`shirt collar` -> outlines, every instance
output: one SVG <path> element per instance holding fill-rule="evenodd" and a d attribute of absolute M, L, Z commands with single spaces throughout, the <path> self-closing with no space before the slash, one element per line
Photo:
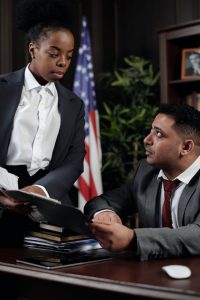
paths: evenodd
<path fill-rule="evenodd" d="M 48 91 L 54 96 L 56 95 L 56 88 L 54 82 L 48 82 L 45 86 L 41 86 L 35 78 L 29 69 L 29 65 L 28 65 L 25 70 L 24 86 L 27 91 L 33 90 L 34 89 L 39 90 L 44 89 Z"/>
<path fill-rule="evenodd" d="M 190 181 L 199 170 L 200 168 L 200 155 L 187 169 L 174 179 L 174 180 L 177 179 L 182 182 L 186 184 L 188 184 Z M 167 178 L 164 173 L 163 170 L 160 170 L 160 171 L 157 178 L 160 179 L 161 177 L 165 179 L 167 179 Z"/>

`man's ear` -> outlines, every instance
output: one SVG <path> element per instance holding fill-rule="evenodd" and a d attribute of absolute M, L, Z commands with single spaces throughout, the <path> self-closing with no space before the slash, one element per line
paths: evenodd
<path fill-rule="evenodd" d="M 182 154 L 185 155 L 189 153 L 190 151 L 191 153 L 191 149 L 192 151 L 194 147 L 194 143 L 193 140 L 187 140 L 185 141 L 184 142 L 182 148 Z"/>

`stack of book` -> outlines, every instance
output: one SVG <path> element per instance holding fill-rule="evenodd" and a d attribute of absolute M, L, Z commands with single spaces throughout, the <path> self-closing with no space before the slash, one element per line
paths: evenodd
<path fill-rule="evenodd" d="M 24 245 L 25 247 L 50 250 L 67 253 L 77 253 L 77 252 L 100 249 L 101 247 L 97 240 L 95 240 L 93 235 L 88 226 L 88 218 L 77 208 L 70 205 L 63 205 L 59 200 L 42 196 L 34 193 L 30 193 L 20 190 L 8 190 L 0 187 L 0 193 L 11 199 L 22 201 L 22 203 L 30 205 L 32 209 L 30 217 L 39 224 L 37 230 L 31 231 L 28 235 L 24 237 Z"/>
<path fill-rule="evenodd" d="M 101 248 L 101 247 L 97 240 L 86 236 L 61 227 L 43 223 L 40 224 L 37 230 L 31 231 L 28 235 L 24 237 L 24 246 L 29 248 L 53 250 L 53 251 L 65 253 L 71 253 L 92 250 Z"/>
<path fill-rule="evenodd" d="M 47 239 L 47 240 L 61 242 L 78 240 L 83 239 L 87 239 L 87 236 L 80 234 L 77 233 L 73 231 L 66 229 L 63 227 L 53 225 L 42 223 L 40 223 L 38 229 L 33 231 L 29 232 L 29 236 L 38 238 Z"/>

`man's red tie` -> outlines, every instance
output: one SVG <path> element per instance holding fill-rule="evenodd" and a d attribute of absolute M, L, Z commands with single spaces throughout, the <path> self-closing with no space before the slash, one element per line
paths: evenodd
<path fill-rule="evenodd" d="M 171 207 L 170 200 L 172 191 L 176 188 L 178 183 L 176 180 L 174 181 L 167 180 L 163 179 L 164 193 L 164 201 L 162 211 L 162 226 L 164 227 L 168 227 L 172 228 Z"/>

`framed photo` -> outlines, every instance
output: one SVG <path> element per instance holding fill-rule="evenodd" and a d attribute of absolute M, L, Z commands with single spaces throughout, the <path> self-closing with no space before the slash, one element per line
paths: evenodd
<path fill-rule="evenodd" d="M 182 50 L 181 72 L 181 79 L 190 79 L 199 78 L 200 80 L 200 48 L 188 48 Z"/>

